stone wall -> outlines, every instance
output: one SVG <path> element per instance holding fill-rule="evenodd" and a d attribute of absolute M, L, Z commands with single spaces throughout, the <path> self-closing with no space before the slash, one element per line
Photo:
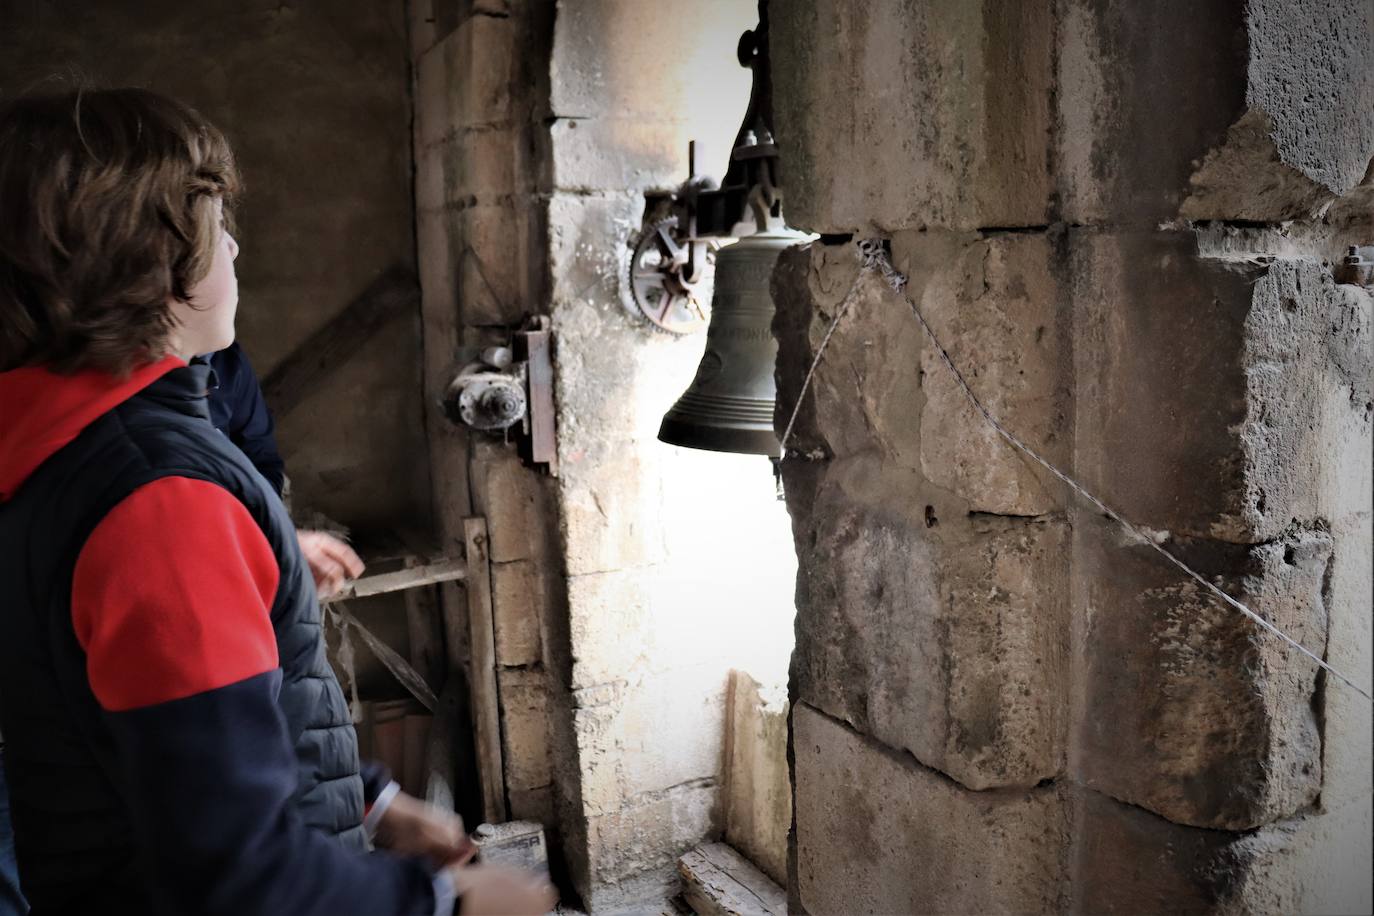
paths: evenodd
<path fill-rule="evenodd" d="M 461 517 L 481 513 L 490 526 L 505 786 L 512 816 L 540 820 L 552 833 L 560 875 L 590 913 L 637 912 L 677 892 L 676 859 L 688 848 L 722 833 L 727 675 L 736 667 L 773 686 L 783 683 L 790 644 L 795 556 L 766 459 L 676 450 L 655 440 L 661 417 L 693 376 L 705 339 L 660 333 L 626 307 L 629 245 L 642 227 L 646 193 L 674 188 L 686 178 L 688 140 L 700 140 L 703 169 L 720 175 L 748 99 L 750 75 L 734 62 L 738 36 L 757 21 L 752 0 L 710 0 L 684 18 L 632 0 L 566 3 L 481 1 L 454 5 L 415 0 L 410 6 L 416 82 L 417 227 L 424 302 L 427 400 L 433 405 L 457 368 L 457 348 L 497 343 L 527 314 L 548 314 L 553 322 L 559 470 L 555 479 L 523 467 L 510 446 L 456 429 L 429 407 L 436 515 L 448 540 L 462 540 Z M 450 618 L 463 616 L 461 591 L 445 599 Z"/>
<path fill-rule="evenodd" d="M 1358 912 L 1370 909 L 1370 704 L 1203 591 L 1004 442 L 969 405 L 909 309 L 917 304 L 984 404 L 1012 430 L 1180 558 L 1362 683 L 1370 670 L 1371 293 L 1333 282 L 1330 264 L 1348 245 L 1373 243 L 1374 11 L 1356 2 L 1309 5 L 1090 2 L 849 4 L 835 0 L 774 0 L 772 54 L 790 223 L 833 240 L 786 253 L 774 275 L 782 407 L 789 407 L 824 331 L 850 290 L 857 302 L 829 348 L 805 403 L 786 477 L 800 563 L 793 727 L 795 806 L 791 902 L 804 912 Z M 861 270 L 844 234 L 889 238 L 893 262 L 911 281 L 901 296 Z"/>
<path fill-rule="evenodd" d="M 720 177 L 749 96 L 750 75 L 734 59 L 739 35 L 757 22 L 752 0 L 710 0 L 673 13 L 635 0 L 591 0 L 558 6 L 550 66 L 549 304 L 555 329 L 560 472 L 556 490 L 570 629 L 572 724 L 576 770 L 564 779 L 579 786 L 586 845 L 570 845 L 574 880 L 589 912 L 638 911 L 677 892 L 676 860 L 686 849 L 723 832 L 727 677 L 731 667 L 780 684 L 790 643 L 794 560 L 783 508 L 776 500 L 767 459 L 678 449 L 656 441 L 659 422 L 695 373 L 705 337 L 677 337 L 657 331 L 625 307 L 630 245 L 641 229 L 647 191 L 672 189 L 686 179 L 688 141 L 699 140 L 702 170 Z"/>
<path fill-rule="evenodd" d="M 576 785 L 569 800 L 559 795 L 554 775 L 557 710 L 568 707 L 561 673 L 568 665 L 552 481 L 538 471 L 524 467 L 511 444 L 455 426 L 444 415 L 439 402 L 454 375 L 481 347 L 506 345 L 527 316 L 544 312 L 545 200 L 541 193 L 546 147 L 543 124 L 548 98 L 547 59 L 553 15 L 548 5 L 487 2 L 448 4 L 415 0 L 408 5 L 416 107 L 414 123 L 416 228 L 424 320 L 424 378 L 435 517 L 441 539 L 451 551 L 463 551 L 465 517 L 483 516 L 488 527 L 505 802 L 510 818 L 545 823 L 555 852 L 554 871 L 561 875 L 562 806 L 576 805 Z M 442 594 L 450 663 L 465 670 L 469 664 L 467 602 L 461 587 L 445 586 Z M 474 773 L 458 774 L 470 784 Z"/>

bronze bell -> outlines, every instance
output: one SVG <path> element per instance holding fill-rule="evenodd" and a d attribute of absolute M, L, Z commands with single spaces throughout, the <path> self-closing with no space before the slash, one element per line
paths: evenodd
<path fill-rule="evenodd" d="M 693 382 L 663 418 L 658 438 L 665 443 L 698 449 L 777 456 L 780 448 L 774 429 L 776 343 L 770 327 L 775 307 L 770 292 L 770 275 L 781 251 L 808 238 L 804 233 L 776 230 L 745 237 L 721 250 L 716 258 L 714 286 L 706 349 Z"/>

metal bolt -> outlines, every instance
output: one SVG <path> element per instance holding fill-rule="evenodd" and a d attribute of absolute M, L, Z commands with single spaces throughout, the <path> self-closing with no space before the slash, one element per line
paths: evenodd
<path fill-rule="evenodd" d="M 502 388 L 492 388 L 483 393 L 481 402 L 483 410 L 501 421 L 509 420 L 515 418 L 520 413 L 520 404 L 511 392 Z"/>

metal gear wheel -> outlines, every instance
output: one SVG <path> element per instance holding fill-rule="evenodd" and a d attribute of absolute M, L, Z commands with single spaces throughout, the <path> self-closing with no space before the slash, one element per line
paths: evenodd
<path fill-rule="evenodd" d="M 660 330 L 679 335 L 692 334 L 704 329 L 709 321 L 715 247 L 714 243 L 688 240 L 678 227 L 678 218 L 674 216 L 651 224 L 635 242 L 630 260 L 629 286 L 633 303 L 639 314 Z M 688 275 L 693 245 L 698 246 L 699 263 L 694 277 Z"/>

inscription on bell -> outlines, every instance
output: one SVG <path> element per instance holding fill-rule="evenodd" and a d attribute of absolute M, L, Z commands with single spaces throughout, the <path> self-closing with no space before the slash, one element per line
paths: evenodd
<path fill-rule="evenodd" d="M 741 325 L 729 326 L 731 325 L 712 324 L 708 329 L 707 338 L 711 341 L 733 341 L 755 343 L 773 342 L 773 335 L 770 327 L 754 327 Z"/>
<path fill-rule="evenodd" d="M 747 253 L 733 261 L 725 260 L 726 254 L 741 243 L 725 248 L 718 257 L 717 276 L 716 282 L 718 287 L 728 286 L 734 289 L 744 288 L 749 290 L 767 293 L 774 264 L 776 260 L 776 252 L 770 257 L 762 257 L 757 254 Z"/>

